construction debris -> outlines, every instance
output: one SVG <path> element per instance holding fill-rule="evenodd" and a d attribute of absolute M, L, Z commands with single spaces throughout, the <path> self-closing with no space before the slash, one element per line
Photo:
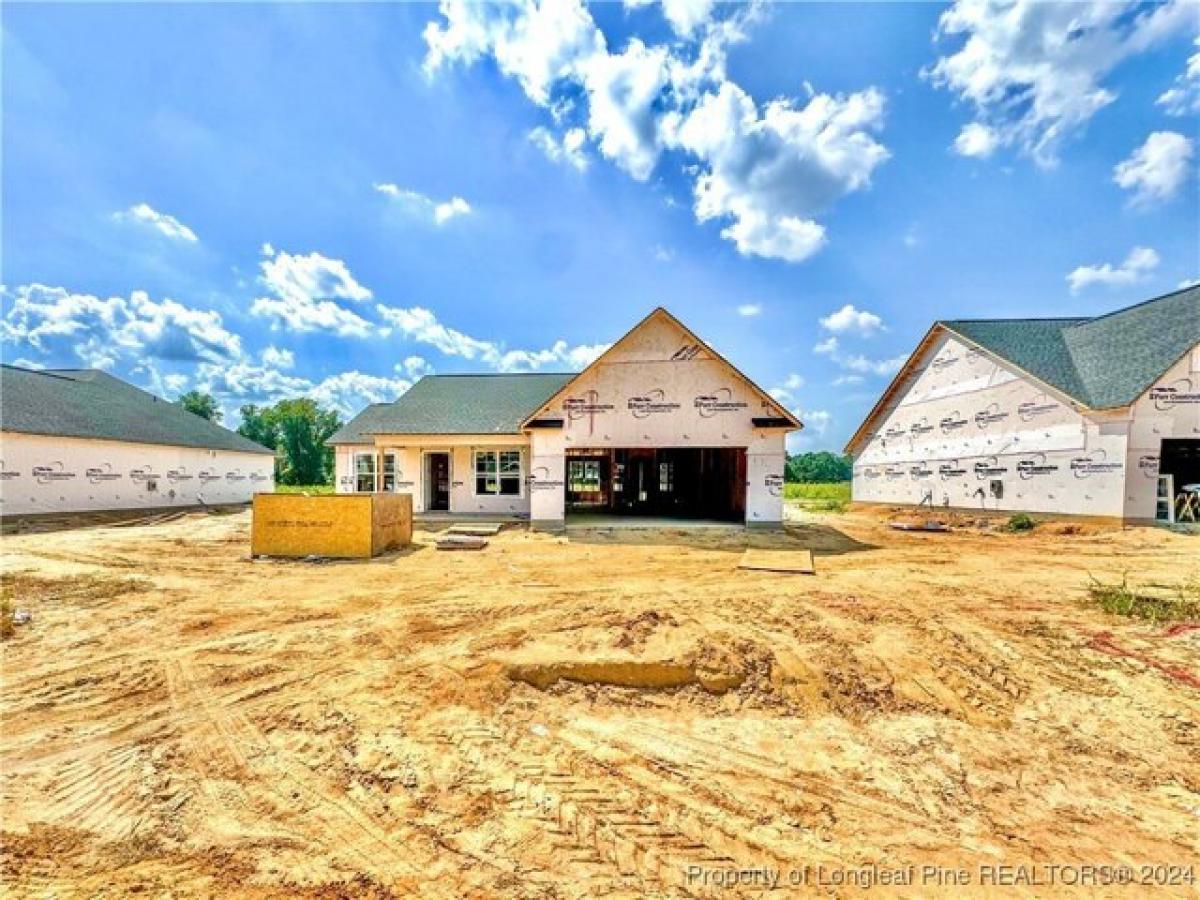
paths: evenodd
<path fill-rule="evenodd" d="M 892 521 L 889 526 L 894 530 L 910 532 L 950 532 L 949 526 L 944 523 L 935 521 L 929 521 L 916 523 L 912 522 Z"/>
<path fill-rule="evenodd" d="M 437 550 L 480 550 L 487 546 L 487 540 L 479 536 L 453 534 L 439 537 L 436 542 Z"/>
<path fill-rule="evenodd" d="M 503 524 L 495 523 L 479 522 L 481 523 L 462 523 L 453 525 L 448 528 L 445 533 L 451 535 L 486 536 L 493 536 L 500 532 Z"/>

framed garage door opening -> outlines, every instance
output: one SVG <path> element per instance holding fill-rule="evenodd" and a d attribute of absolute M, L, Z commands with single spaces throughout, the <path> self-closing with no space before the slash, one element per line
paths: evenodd
<path fill-rule="evenodd" d="M 746 454 L 744 448 L 615 448 L 569 450 L 566 462 L 566 514 L 592 514 L 743 521 L 745 516 L 746 476 Z"/>

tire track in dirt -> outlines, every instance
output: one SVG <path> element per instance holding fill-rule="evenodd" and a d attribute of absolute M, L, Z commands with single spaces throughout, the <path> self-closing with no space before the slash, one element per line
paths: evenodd
<path fill-rule="evenodd" d="M 778 790 L 791 792 L 791 796 L 814 799 L 833 808 L 844 807 L 875 817 L 881 817 L 902 823 L 911 828 L 927 829 L 930 825 L 925 811 L 914 804 L 865 791 L 831 788 L 825 777 L 779 766 L 778 761 L 764 755 L 736 747 L 729 742 L 704 738 L 688 732 L 651 723 L 622 723 L 621 738 L 597 729 L 594 725 L 574 721 L 563 730 L 564 737 L 569 739 L 577 732 L 598 746 L 622 750 L 629 755 L 653 761 L 652 748 L 656 745 L 690 749 L 698 759 L 710 761 L 703 764 L 703 774 L 727 777 L 734 781 L 743 777 L 743 772 L 752 772 L 758 780 L 772 784 Z M 643 777 L 659 780 L 666 778 L 675 780 L 690 790 L 704 790 L 704 782 L 673 766 L 655 765 L 645 771 Z M 748 813 L 744 813 L 747 820 L 754 817 Z"/>
<path fill-rule="evenodd" d="M 661 777 L 647 770 L 644 778 L 631 777 L 629 772 L 601 760 L 591 748 L 558 732 L 564 740 L 531 747 L 519 730 L 481 721 L 453 731 L 443 730 L 437 737 L 442 746 L 458 755 L 471 773 L 463 783 L 472 790 L 492 794 L 523 815 L 536 821 L 550 836 L 585 854 L 575 859 L 596 866 L 596 887 L 616 877 L 634 882 L 645 895 L 665 891 L 707 897 L 706 892 L 690 882 L 686 873 L 691 866 L 709 870 L 776 857 L 777 848 L 767 848 L 739 837 L 737 824 L 731 827 L 704 813 L 699 804 L 688 803 L 676 792 L 663 789 Z M 740 896 L 724 891 L 721 897 Z M 585 895 L 594 895 L 589 884 Z"/>
<path fill-rule="evenodd" d="M 436 860 L 432 855 L 424 860 L 414 842 L 418 835 L 398 826 L 385 824 L 318 773 L 274 748 L 249 718 L 226 702 L 217 702 L 196 677 L 188 662 L 179 658 L 169 663 L 169 679 L 175 704 L 200 708 L 199 726 L 184 734 L 192 764 L 203 771 L 214 754 L 233 766 L 239 782 L 248 792 L 262 795 L 267 815 L 333 856 L 347 852 L 363 871 L 371 872 L 384 883 L 398 881 L 421 886 L 422 895 L 452 897 L 427 880 Z M 265 812 L 257 804 L 253 813 Z"/>

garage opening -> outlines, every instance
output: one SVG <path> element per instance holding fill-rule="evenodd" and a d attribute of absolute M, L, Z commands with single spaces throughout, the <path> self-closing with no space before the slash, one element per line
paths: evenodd
<path fill-rule="evenodd" d="M 745 515 L 746 475 L 746 456 L 744 448 L 620 448 L 616 449 L 580 449 L 567 452 L 566 513 L 744 521 Z"/>
<path fill-rule="evenodd" d="M 1200 521 L 1200 440 L 1186 439 L 1164 439 L 1161 443 L 1159 467 L 1159 507 L 1156 518 L 1166 521 Z"/>

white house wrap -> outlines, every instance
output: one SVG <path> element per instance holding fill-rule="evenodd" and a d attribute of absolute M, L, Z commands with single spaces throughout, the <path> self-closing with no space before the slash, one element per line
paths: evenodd
<path fill-rule="evenodd" d="M 412 492 L 416 512 L 528 516 L 536 523 L 557 525 L 573 512 L 708 518 L 768 524 L 781 522 L 786 433 L 802 426 L 800 421 L 660 307 L 579 374 L 427 376 L 395 403 L 371 406 L 330 439 L 337 450 L 337 490 Z"/>
<path fill-rule="evenodd" d="M 193 413 L 98 370 L 32 370 L 0 366 L 0 516 L 245 503 L 257 492 L 273 490 L 274 452 Z"/>
<path fill-rule="evenodd" d="M 1173 502 L 1185 485 L 1200 483 L 1200 288 L 1192 287 L 1094 319 L 947 321 L 933 326 L 846 448 L 854 458 L 853 497 L 857 501 L 1057 513 L 1139 520 L 1169 519 Z"/>

